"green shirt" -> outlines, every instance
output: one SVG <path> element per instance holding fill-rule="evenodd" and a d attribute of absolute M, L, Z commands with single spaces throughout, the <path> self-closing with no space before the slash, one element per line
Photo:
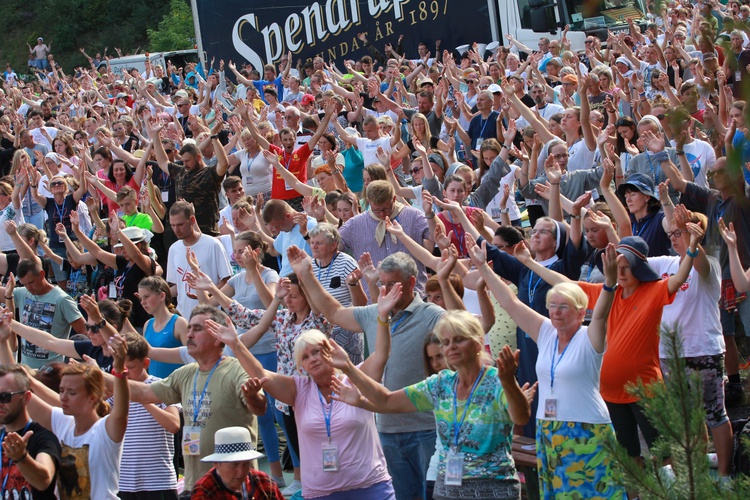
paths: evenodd
<path fill-rule="evenodd" d="M 126 222 L 126 227 L 138 227 L 144 229 L 151 230 L 153 225 L 153 221 L 151 217 L 147 214 L 137 212 L 132 215 L 123 215 L 122 219 Z"/>

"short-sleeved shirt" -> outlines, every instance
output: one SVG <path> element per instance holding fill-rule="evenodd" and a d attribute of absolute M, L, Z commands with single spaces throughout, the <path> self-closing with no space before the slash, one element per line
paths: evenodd
<path fill-rule="evenodd" d="M 272 181 L 275 174 L 273 167 L 263 155 L 261 150 L 254 155 L 250 155 L 246 150 L 241 150 L 232 154 L 240 161 L 239 170 L 246 196 L 254 196 L 258 194 L 270 192 L 272 188 Z"/>
<path fill-rule="evenodd" d="M 299 226 L 295 224 L 290 231 L 283 231 L 275 238 L 273 246 L 275 250 L 281 257 L 281 268 L 278 274 L 283 277 L 292 274 L 293 271 L 286 256 L 288 247 L 296 245 L 311 256 L 311 250 L 308 241 L 304 239 L 299 230 Z M 317 222 L 314 218 L 307 216 L 307 227 L 308 231 L 317 226 Z"/>
<path fill-rule="evenodd" d="M 307 180 L 307 161 L 312 153 L 308 144 L 306 143 L 289 154 L 284 149 L 274 145 L 269 145 L 269 150 L 277 154 L 281 164 L 301 182 L 306 184 Z M 290 188 L 278 172 L 274 172 L 272 186 L 272 198 L 277 199 L 288 200 L 296 198 L 301 196 L 298 192 Z"/>
<path fill-rule="evenodd" d="M 115 277 L 115 282 L 118 299 L 126 298 L 133 302 L 133 308 L 129 318 L 134 327 L 141 328 L 150 316 L 145 310 L 136 296 L 139 284 L 142 279 L 150 275 L 145 272 L 136 264 L 127 260 L 124 256 L 116 255 L 117 270 Z M 154 275 L 156 262 L 149 258 L 151 267 L 151 275 Z"/>
<path fill-rule="evenodd" d="M 64 414 L 61 408 L 52 408 L 51 421 L 51 429 L 60 440 L 61 450 L 61 465 L 58 475 L 58 489 L 63 500 L 78 498 L 86 498 L 106 500 L 118 500 L 120 459 L 122 454 L 123 441 L 116 443 L 109 436 L 106 429 L 107 416 L 98 420 L 83 434 L 76 435 L 75 417 Z M 73 491 L 80 494 L 74 496 Z"/>
<path fill-rule="evenodd" d="M 404 388 L 406 395 L 419 411 L 433 411 L 437 426 L 438 436 L 443 448 L 440 453 L 439 474 L 445 475 L 447 450 L 456 449 L 464 454 L 464 479 L 480 479 L 509 480 L 515 478 L 515 467 L 511 452 L 513 425 L 508 410 L 508 402 L 494 366 L 485 369 L 467 409 L 467 400 L 457 400 L 456 413 L 460 417 L 466 410 L 466 418 L 458 433 L 458 443 L 456 447 L 453 429 L 453 416 L 455 387 L 458 381 L 457 373 L 447 369 L 411 386 Z"/>
<path fill-rule="evenodd" d="M 27 445 L 27 450 L 30 457 L 35 458 L 42 453 L 48 454 L 54 462 L 54 475 L 47 489 L 40 492 L 29 483 L 20 471 L 16 463 L 11 461 L 6 453 L 2 453 L 2 460 L 1 464 L 3 487 L 3 495 L 11 495 L 7 498 L 19 499 L 30 498 L 37 500 L 56 500 L 55 491 L 57 472 L 60 466 L 60 455 L 61 451 L 60 444 L 55 434 L 38 423 L 30 422 L 27 431 L 34 431 Z M 31 492 L 32 497 L 25 497 L 25 492 Z M 24 431 L 19 431 L 20 436 L 24 435 Z"/>
<path fill-rule="evenodd" d="M 184 166 L 169 162 L 169 174 L 176 186 L 176 196 L 194 205 L 196 220 L 202 232 L 211 236 L 218 236 L 219 194 L 224 176 L 219 175 L 215 167 L 207 167 L 188 169 Z"/>
<path fill-rule="evenodd" d="M 467 133 L 471 139 L 471 150 L 478 150 L 483 140 L 492 138 L 497 139 L 497 118 L 499 114 L 497 111 L 491 111 L 490 115 L 485 120 L 480 113 L 471 120 Z"/>
<path fill-rule="evenodd" d="M 417 293 L 413 300 L 404 310 L 397 313 L 391 318 L 391 333 L 392 341 L 391 354 L 387 362 L 383 378 L 383 385 L 391 391 L 396 391 L 423 380 L 426 376 L 423 364 L 415 361 L 421 359 L 425 339 L 433 330 L 435 325 L 446 311 L 434 304 L 424 302 Z M 415 432 L 435 429 L 435 419 L 430 413 L 424 412 L 417 414 L 382 414 L 378 416 L 378 431 L 385 433 Z M 374 349 L 377 329 L 377 304 L 353 308 L 354 317 L 365 337 L 372 353 Z"/>
<path fill-rule="evenodd" d="M 333 492 L 341 492 L 369 487 L 390 479 L 375 423 L 374 414 L 367 410 L 334 401 L 329 404 L 321 403 L 318 386 L 311 378 L 294 375 L 297 392 L 295 402 L 295 419 L 298 429 L 305 429 L 299 435 L 300 458 L 305 464 L 302 470 L 303 494 L 306 499 L 329 495 Z M 327 440 L 326 426 L 323 411 L 331 411 L 330 426 L 331 440 L 336 442 L 339 450 L 339 471 L 323 472 L 323 458 L 320 445 Z M 342 383 L 350 385 L 345 378 Z"/>
<path fill-rule="evenodd" d="M 151 230 L 153 226 L 153 220 L 150 215 L 143 213 L 138 212 L 131 215 L 123 215 L 122 218 L 125 221 L 126 227 L 138 227 L 144 229 Z"/>
<path fill-rule="evenodd" d="M 249 377 L 235 358 L 224 358 L 217 366 L 206 387 L 206 382 L 210 371 L 200 371 L 196 362 L 186 365 L 173 372 L 168 378 L 154 382 L 150 386 L 153 392 L 160 401 L 166 404 L 182 403 L 186 426 L 198 425 L 201 429 L 200 436 L 200 456 L 185 456 L 185 489 L 192 489 L 193 484 L 211 468 L 211 464 L 201 462 L 200 458 L 214 453 L 214 436 L 217 430 L 232 426 L 246 427 L 251 433 L 253 442 L 257 444 L 257 428 L 255 419 L 245 405 L 241 387 Z M 200 402 L 197 421 L 194 421 L 194 410 Z M 202 402 L 200 396 L 205 386 L 206 392 Z M 197 389 L 193 392 L 194 384 Z"/>
<path fill-rule="evenodd" d="M 72 323 L 83 317 L 73 299 L 56 285 L 48 293 L 38 296 L 32 295 L 24 287 L 14 289 L 14 300 L 19 311 L 21 323 L 43 331 L 59 339 L 68 339 Z M 57 361 L 64 362 L 63 355 L 50 352 L 23 339 L 21 345 L 22 363 L 36 369 L 48 363 Z"/>
<path fill-rule="evenodd" d="M 22 209 L 15 209 L 11 201 L 4 209 L 0 210 L 0 225 L 4 227 L 4 222 L 11 220 L 15 222 L 18 227 L 25 222 Z M 3 252 L 15 251 L 15 245 L 7 232 L 3 229 L 0 233 L 0 250 Z"/>
<path fill-rule="evenodd" d="M 390 153 L 392 149 L 390 141 L 392 137 L 388 136 L 386 137 L 380 137 L 376 140 L 372 140 L 364 137 L 360 137 L 356 138 L 356 147 L 362 154 L 363 158 L 363 162 L 365 166 L 372 164 L 380 164 L 380 161 L 377 156 L 377 151 L 380 146 L 386 153 Z"/>
<path fill-rule="evenodd" d="M 608 318 L 607 337 L 607 349 L 604 355 L 601 374 L 601 394 L 606 402 L 622 404 L 636 402 L 637 398 L 626 391 L 625 386 L 630 383 L 636 383 L 639 379 L 646 384 L 662 379 L 659 360 L 659 331 L 664 306 L 673 302 L 676 294 L 670 294 L 668 288 L 668 279 L 641 283 L 635 291 L 627 298 L 622 298 L 623 288 L 616 289 L 613 304 Z M 595 304 L 601 292 L 603 284 L 577 283 L 589 297 L 589 304 Z"/>
<path fill-rule="evenodd" d="M 59 240 L 59 237 L 54 229 L 57 223 L 63 224 L 69 237 L 73 240 L 77 239 L 71 225 L 70 218 L 70 212 L 78 209 L 78 204 L 72 195 L 67 195 L 61 204 L 57 204 L 54 198 L 48 198 L 44 209 L 47 214 L 49 226 L 53 229 L 47 232 L 50 247 L 64 247 L 64 243 Z"/>
<path fill-rule="evenodd" d="M 239 274 L 232 276 L 227 283 L 230 286 L 234 289 L 233 299 L 243 306 L 249 309 L 262 309 L 265 307 L 259 296 L 256 288 L 254 282 L 247 283 L 246 275 L 246 271 L 242 270 Z M 262 354 L 271 353 L 276 351 L 276 337 L 273 330 L 269 329 L 261 338 L 249 351 L 254 354 Z M 260 273 L 261 278 L 266 285 L 279 282 L 279 274 L 271 268 L 261 268 Z M 247 329 L 238 328 L 238 334 L 244 333 Z"/>
<path fill-rule="evenodd" d="M 85 355 L 91 358 L 96 362 L 100 369 L 106 373 L 111 373 L 113 362 L 113 357 L 104 355 L 103 348 L 100 346 L 94 346 L 90 340 L 74 340 L 74 347 L 78 355 L 78 359 L 83 360 L 83 356 Z"/>

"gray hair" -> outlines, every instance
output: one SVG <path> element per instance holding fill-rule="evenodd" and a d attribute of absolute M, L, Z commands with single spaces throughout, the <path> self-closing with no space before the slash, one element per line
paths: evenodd
<path fill-rule="evenodd" d="M 190 319 L 196 316 L 201 315 L 208 315 L 210 319 L 224 326 L 228 317 L 224 312 L 213 306 L 206 304 L 199 304 L 193 308 L 190 315 Z"/>
<path fill-rule="evenodd" d="M 402 275 L 403 278 L 414 277 L 416 278 L 418 274 L 417 264 L 411 256 L 403 252 L 397 252 L 390 255 L 381 261 L 379 265 L 379 270 L 385 272 L 396 272 Z"/>
<path fill-rule="evenodd" d="M 315 237 L 319 235 L 323 235 L 328 243 L 334 243 L 338 244 L 340 242 L 341 238 L 340 234 L 335 226 L 329 223 L 321 223 L 310 230 L 308 234 L 310 238 Z"/>

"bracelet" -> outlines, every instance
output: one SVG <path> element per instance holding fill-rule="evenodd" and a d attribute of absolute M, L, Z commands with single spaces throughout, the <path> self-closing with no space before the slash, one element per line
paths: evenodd
<path fill-rule="evenodd" d="M 602 287 L 603 291 L 604 291 L 612 293 L 614 292 L 617 286 L 616 284 L 612 287 L 607 286 L 605 282 Z"/>
<path fill-rule="evenodd" d="M 571 219 L 579 220 L 583 217 L 579 214 L 580 215 L 576 215 L 570 214 Z"/>
<path fill-rule="evenodd" d="M 39 185 L 30 184 L 31 187 L 36 189 L 38 186 Z"/>
<path fill-rule="evenodd" d="M 384 326 L 388 326 L 390 325 L 390 321 L 388 320 L 385 321 L 381 320 L 380 316 L 378 315 L 377 319 L 378 323 L 378 325 Z"/>
<path fill-rule="evenodd" d="M 696 258 L 699 254 L 697 247 L 694 253 L 690 251 L 690 248 L 687 248 L 686 252 L 687 256 L 691 257 L 692 258 Z"/>
<path fill-rule="evenodd" d="M 351 287 L 355 287 L 359 284 L 359 280 L 358 280 L 353 283 L 351 283 L 347 281 L 347 285 Z"/>
<path fill-rule="evenodd" d="M 676 155 L 681 156 L 685 156 L 685 154 L 686 154 L 684 150 L 677 150 L 675 151 Z"/>
<path fill-rule="evenodd" d="M 28 458 L 28 451 L 25 451 L 23 456 L 17 460 L 16 459 L 16 463 L 20 463 L 24 461 Z"/>
<path fill-rule="evenodd" d="M 310 237 L 307 233 L 306 235 L 303 236 L 303 238 L 305 241 L 309 241 Z"/>
<path fill-rule="evenodd" d="M 6 296 L 5 297 L 6 300 L 13 300 L 14 298 L 14 297 L 12 294 L 10 297 Z"/>
<path fill-rule="evenodd" d="M 619 175 L 621 176 L 615 176 L 616 179 L 622 179 L 626 176 L 623 175 Z"/>
<path fill-rule="evenodd" d="M 552 186 L 558 186 L 560 185 L 559 181 L 558 183 L 548 183 Z"/>
<path fill-rule="evenodd" d="M 671 199 L 666 201 L 661 202 L 661 205 L 664 206 L 671 206 L 673 205 Z"/>
<path fill-rule="evenodd" d="M 435 215 L 434 210 L 432 213 L 428 215 L 426 213 L 425 217 L 427 220 L 431 220 L 435 218 Z"/>
<path fill-rule="evenodd" d="M 122 379 L 126 379 L 128 374 L 128 369 L 124 368 L 122 372 L 118 372 L 113 366 L 111 373 L 115 378 Z"/>
<path fill-rule="evenodd" d="M 210 138 L 212 140 L 219 139 L 219 135 L 211 135 Z"/>
<path fill-rule="evenodd" d="M 508 147 L 505 143 L 502 143 L 501 146 L 502 148 L 509 149 L 509 145 Z"/>

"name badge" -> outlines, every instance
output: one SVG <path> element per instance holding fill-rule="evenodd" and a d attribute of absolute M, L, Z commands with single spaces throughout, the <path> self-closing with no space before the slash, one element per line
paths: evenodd
<path fill-rule="evenodd" d="M 117 293 L 116 286 L 114 282 L 110 282 L 108 286 L 108 298 L 112 299 L 116 299 L 117 297 Z"/>
<path fill-rule="evenodd" d="M 556 419 L 557 399 L 545 399 L 545 410 L 544 412 L 545 418 Z"/>
<path fill-rule="evenodd" d="M 161 195 L 162 202 L 168 202 L 169 196 L 169 192 L 167 191 L 163 191 L 162 190 Z"/>
<path fill-rule="evenodd" d="M 451 486 L 461 486 L 464 473 L 464 453 L 458 452 L 452 450 L 448 452 L 446 463 L 445 477 L 444 484 Z"/>
<path fill-rule="evenodd" d="M 200 438 L 201 428 L 197 426 L 184 426 L 183 433 L 182 450 L 184 456 L 195 456 L 200 454 Z"/>
<path fill-rule="evenodd" d="M 325 442 L 322 446 L 322 457 L 323 471 L 339 471 L 339 459 L 338 448 L 335 443 L 331 443 Z"/>

